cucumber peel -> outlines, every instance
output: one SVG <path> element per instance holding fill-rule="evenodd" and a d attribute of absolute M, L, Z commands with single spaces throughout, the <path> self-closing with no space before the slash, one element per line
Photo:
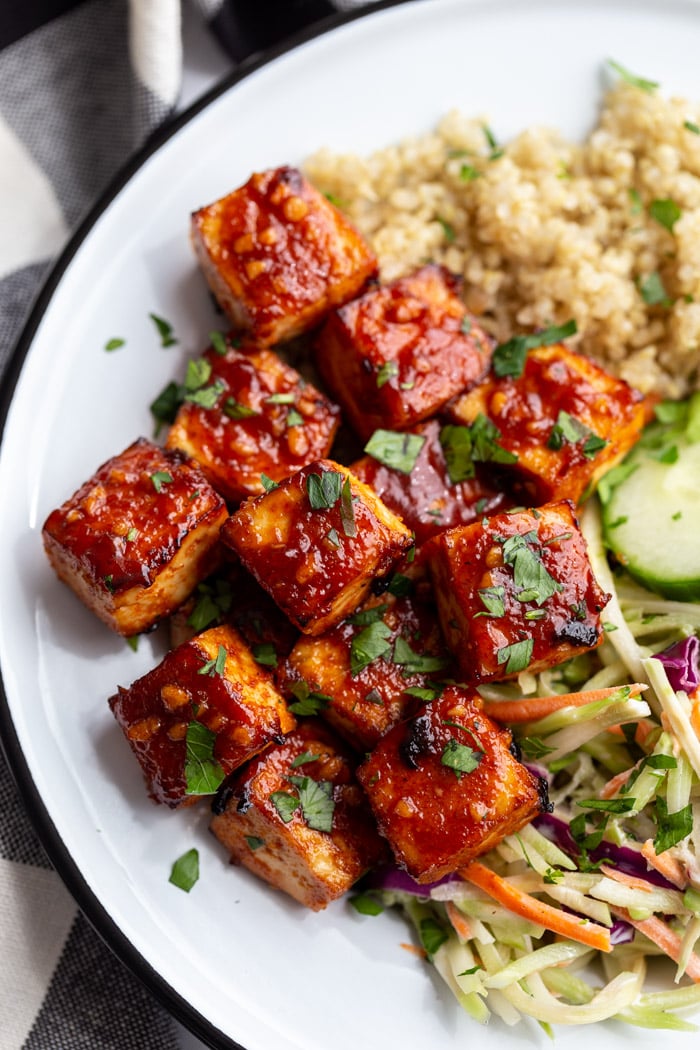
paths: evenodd
<path fill-rule="evenodd" d="M 688 401 L 659 407 L 658 418 L 670 420 L 652 424 L 626 459 L 601 480 L 598 490 L 603 507 L 602 517 L 604 542 L 621 565 L 643 586 L 669 599 L 683 601 L 700 601 L 700 436 L 697 425 L 700 396 L 695 395 Z"/>

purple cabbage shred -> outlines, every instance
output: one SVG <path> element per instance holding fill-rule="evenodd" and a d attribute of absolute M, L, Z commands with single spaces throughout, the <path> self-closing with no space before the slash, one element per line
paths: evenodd
<path fill-rule="evenodd" d="M 654 657 L 662 663 L 666 671 L 669 682 L 674 691 L 683 691 L 690 695 L 695 691 L 700 684 L 700 642 L 694 634 L 672 645 Z"/>

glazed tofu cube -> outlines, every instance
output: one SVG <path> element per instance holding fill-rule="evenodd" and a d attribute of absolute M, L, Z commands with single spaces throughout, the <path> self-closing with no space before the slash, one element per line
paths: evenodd
<path fill-rule="evenodd" d="M 43 527 L 44 548 L 56 573 L 101 620 L 122 635 L 131 636 L 151 628 L 185 601 L 200 581 L 214 569 L 220 559 L 219 531 L 228 514 L 224 500 L 210 485 L 197 465 L 180 452 L 165 450 L 141 438 L 123 452 L 106 462 L 74 495 L 49 515 Z"/>
<path fill-rule="evenodd" d="M 127 688 L 120 687 L 108 702 L 141 767 L 150 796 L 156 801 L 173 807 L 194 802 L 203 795 L 214 793 L 224 778 L 274 740 L 294 728 L 295 721 L 269 672 L 259 665 L 239 634 L 229 624 L 208 630 L 168 653 L 160 664 Z"/>
<path fill-rule="evenodd" d="M 239 350 L 228 346 L 224 355 L 211 348 L 204 353 L 198 366 L 200 373 L 206 376 L 205 384 L 188 396 L 179 410 L 166 442 L 168 447 L 180 449 L 197 461 L 212 484 L 229 502 L 237 504 L 249 496 L 264 493 L 261 473 L 276 481 L 286 477 L 311 460 L 325 457 L 329 451 L 339 424 L 340 409 L 270 350 L 248 347 Z"/>
<path fill-rule="evenodd" d="M 385 857 L 385 845 L 378 834 L 367 801 L 354 776 L 355 761 L 347 748 L 324 724 L 310 718 L 284 739 L 253 760 L 233 777 L 215 802 L 211 830 L 231 854 L 232 863 L 241 865 L 312 910 L 320 910 L 347 891 L 360 876 Z"/>
<path fill-rule="evenodd" d="M 257 662 L 273 670 L 287 657 L 299 637 L 299 633 L 268 594 L 239 563 L 227 565 L 198 585 L 190 599 L 169 620 L 171 648 L 178 645 L 212 626 L 229 623 L 237 629 L 251 650 Z"/>
<path fill-rule="evenodd" d="M 191 231 L 194 250 L 214 296 L 236 329 L 248 332 L 262 346 L 290 339 L 316 325 L 326 312 L 356 296 L 377 273 L 377 261 L 373 253 L 340 211 L 310 184 L 298 170 L 289 166 L 254 174 L 247 183 L 221 199 L 193 213 Z"/>
<path fill-rule="evenodd" d="M 444 529 L 473 522 L 477 517 L 490 514 L 507 507 L 511 501 L 483 473 L 475 468 L 468 477 L 463 477 L 463 471 L 453 473 L 462 480 L 452 481 L 441 438 L 442 427 L 439 421 L 433 420 L 418 425 L 401 435 L 394 432 L 377 431 L 368 445 L 375 451 L 350 465 L 353 474 L 372 488 L 387 506 L 396 513 L 413 532 L 419 545 Z M 396 466 L 396 451 L 400 441 L 407 442 Z"/>
<path fill-rule="evenodd" d="M 591 570 L 586 547 L 570 502 L 564 501 L 533 509 L 499 514 L 483 521 L 444 532 L 429 542 L 427 550 L 444 636 L 468 681 L 478 682 L 513 679 L 522 671 L 538 672 L 597 646 L 603 638 L 600 614 L 610 596 L 601 591 Z"/>
<path fill-rule="evenodd" d="M 490 439 L 513 459 L 508 467 L 521 497 L 529 503 L 537 504 L 565 499 L 578 503 L 604 473 L 613 467 L 637 441 L 648 416 L 648 408 L 642 396 L 622 380 L 612 377 L 593 361 L 559 344 L 534 349 L 527 355 L 521 375 L 491 376 L 487 380 L 458 398 L 447 410 L 454 422 L 491 435 Z"/>
<path fill-rule="evenodd" d="M 221 534 L 224 543 L 232 547 L 246 567 L 298 628 L 307 635 L 320 635 L 355 610 L 376 578 L 386 575 L 398 559 L 413 545 L 413 537 L 401 520 L 385 507 L 373 491 L 353 477 L 347 468 L 329 460 L 318 460 L 308 465 L 264 495 L 246 501 L 230 518 Z"/>
<path fill-rule="evenodd" d="M 365 440 L 377 429 L 402 430 L 435 414 L 450 399 L 482 378 L 489 368 L 492 341 L 467 312 L 459 297 L 460 282 L 444 268 L 430 264 L 409 276 L 382 287 L 375 287 L 330 315 L 316 339 L 316 361 L 326 383 L 341 404 L 352 427 Z"/>
<path fill-rule="evenodd" d="M 357 612 L 329 632 L 317 638 L 301 637 L 280 669 L 278 680 L 293 709 L 315 701 L 323 717 L 359 751 L 371 750 L 388 729 L 438 689 L 436 682 L 453 676 L 453 667 L 439 629 L 429 581 L 412 571 L 411 575 L 396 573 L 392 575 L 387 592 L 366 600 Z"/>
<path fill-rule="evenodd" d="M 417 881 L 426 884 L 453 872 L 496 845 L 506 836 L 519 830 L 547 806 L 541 781 L 516 759 L 510 751 L 511 735 L 483 713 L 479 696 L 463 688 L 448 685 L 440 697 L 424 706 L 414 717 L 391 728 L 356 773 L 369 799 L 380 830 L 389 842 L 397 863 Z"/>

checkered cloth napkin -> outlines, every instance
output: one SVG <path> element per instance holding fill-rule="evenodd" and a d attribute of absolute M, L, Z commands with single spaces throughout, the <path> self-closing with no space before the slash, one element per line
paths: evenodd
<path fill-rule="evenodd" d="M 198 65 L 202 67 L 202 37 L 217 56 L 215 77 L 247 55 L 340 8 L 356 6 L 360 0 L 128 0 L 0 0 L 0 379 L 33 300 L 54 259 L 78 223 L 118 169 L 178 107 L 191 38 L 199 39 Z M 30 826 L 10 773 L 0 753 L 0 1050 L 173 1050 L 200 1045 L 184 1032 L 97 938 L 53 870 Z"/>

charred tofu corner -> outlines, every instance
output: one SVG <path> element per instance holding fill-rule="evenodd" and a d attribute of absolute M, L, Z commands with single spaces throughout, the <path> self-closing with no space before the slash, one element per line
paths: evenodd
<path fill-rule="evenodd" d="M 178 451 L 165 450 L 141 438 L 123 452 L 106 462 L 75 494 L 49 515 L 43 527 L 43 544 L 54 571 L 101 620 L 124 637 L 144 632 L 175 611 L 191 594 L 199 582 L 215 569 L 220 559 L 219 532 L 228 515 L 224 500 L 211 486 L 196 463 Z"/>
<path fill-rule="evenodd" d="M 320 910 L 349 890 L 359 877 L 386 858 L 386 846 L 378 833 L 367 802 L 354 774 L 355 760 L 348 749 L 329 728 L 315 719 L 307 719 L 283 740 L 271 747 L 228 780 L 216 800 L 210 829 L 230 853 L 231 859 L 311 909 Z"/>
<path fill-rule="evenodd" d="M 260 496 L 245 502 L 226 523 L 221 533 L 223 542 L 233 548 L 244 565 L 304 634 L 320 635 L 355 610 L 376 578 L 384 576 L 413 545 L 412 534 L 398 517 L 386 507 L 370 488 L 355 478 L 347 468 L 329 460 L 317 460 Z"/>
<path fill-rule="evenodd" d="M 457 686 L 447 686 L 441 696 L 429 703 L 412 718 L 395 726 L 385 735 L 358 770 L 358 779 L 365 789 L 381 832 L 386 836 L 398 865 L 420 883 L 429 883 L 455 871 L 531 821 L 546 805 L 540 780 L 515 758 L 510 749 L 512 735 L 484 714 L 478 694 Z"/>

